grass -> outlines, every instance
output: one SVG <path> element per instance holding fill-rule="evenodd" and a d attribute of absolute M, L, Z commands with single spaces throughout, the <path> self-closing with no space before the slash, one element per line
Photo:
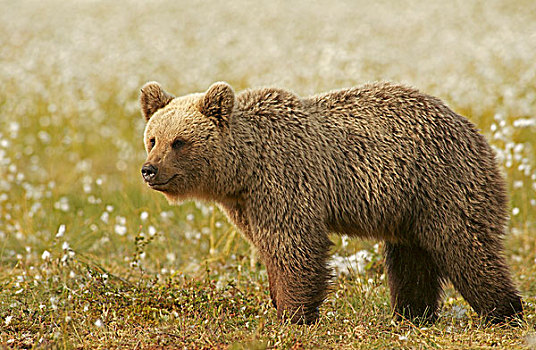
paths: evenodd
<path fill-rule="evenodd" d="M 15 348 L 220 348 L 225 349 L 310 348 L 535 348 L 536 278 L 536 163 L 535 155 L 536 47 L 531 45 L 536 30 L 536 9 L 533 1 L 472 1 L 448 4 L 415 1 L 404 5 L 394 2 L 317 3 L 313 2 L 226 3 L 161 1 L 148 3 L 132 1 L 63 2 L 53 1 L 8 3 L 0 14 L 0 314 L 0 345 Z M 255 253 L 212 203 L 190 203 L 171 208 L 160 195 L 145 188 L 138 171 L 145 157 L 142 144 L 143 121 L 137 106 L 138 88 L 147 80 L 159 80 L 169 91 L 180 94 L 204 90 L 215 80 L 228 80 L 237 90 L 262 84 L 288 87 L 303 95 L 375 80 L 393 80 L 410 84 L 444 99 L 453 109 L 475 122 L 493 145 L 508 181 L 512 212 L 506 242 L 507 257 L 525 301 L 526 321 L 519 327 L 486 327 L 457 293 L 448 285 L 439 321 L 431 326 L 392 323 L 380 243 L 333 237 L 336 272 L 331 295 L 322 307 L 320 323 L 308 327 L 279 323 L 269 300 L 266 269 L 255 260 Z"/>
<path fill-rule="evenodd" d="M 319 324 L 307 327 L 278 323 L 266 291 L 266 277 L 262 269 L 250 270 L 241 265 L 225 266 L 219 262 L 220 271 L 206 267 L 206 271 L 192 278 L 179 273 L 163 278 L 136 269 L 122 270 L 122 276 L 114 275 L 84 258 L 63 261 L 55 258 L 29 270 L 25 280 L 3 286 L 3 297 L 20 304 L 10 314 L 13 318 L 2 334 L 4 343 L 14 347 L 46 346 L 108 348 L 186 347 L 191 348 L 340 348 L 384 348 L 401 347 L 452 348 L 521 347 L 532 333 L 529 324 L 513 329 L 509 327 L 484 327 L 473 313 L 463 309 L 461 318 L 458 314 L 466 305 L 450 291 L 446 292 L 451 296 L 444 309 L 440 321 L 432 326 L 422 327 L 406 322 L 399 324 L 391 323 L 386 286 L 378 278 L 360 279 L 342 277 L 335 282 L 333 293 L 324 306 Z M 221 278 L 221 270 L 233 278 Z M 37 274 L 41 276 L 35 284 Z M 526 311 L 533 313 L 533 308 Z"/>

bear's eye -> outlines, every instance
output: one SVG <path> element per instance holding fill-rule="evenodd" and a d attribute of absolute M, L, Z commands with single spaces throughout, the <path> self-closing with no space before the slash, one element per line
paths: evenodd
<path fill-rule="evenodd" d="M 151 138 L 149 141 L 151 149 L 154 148 L 154 147 L 156 143 L 156 142 L 155 138 Z"/>
<path fill-rule="evenodd" d="M 185 145 L 186 142 L 184 140 L 180 139 L 176 139 L 172 144 L 172 148 L 176 150 L 180 149 L 181 148 Z"/>

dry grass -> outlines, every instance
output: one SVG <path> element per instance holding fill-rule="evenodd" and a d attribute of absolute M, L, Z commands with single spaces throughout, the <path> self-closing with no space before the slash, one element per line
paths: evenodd
<path fill-rule="evenodd" d="M 410 348 L 536 348 L 535 322 L 536 284 L 536 144 L 534 140 L 536 95 L 536 3 L 532 1 L 396 2 L 341 1 L 336 3 L 308 2 L 186 2 L 161 0 L 152 2 L 130 1 L 31 1 L 3 2 L 0 17 L 0 319 L 0 343 L 7 347 L 112 348 Z M 512 210 L 506 253 L 526 302 L 526 323 L 517 328 L 485 327 L 458 294 L 449 287 L 439 322 L 430 327 L 392 323 L 380 249 L 374 242 L 349 241 L 333 236 L 339 270 L 346 270 L 349 260 L 355 273 L 338 276 L 317 325 L 306 327 L 279 323 L 268 300 L 266 271 L 254 259 L 248 245 L 211 203 L 190 203 L 174 209 L 143 185 L 138 170 L 144 158 L 141 136 L 144 125 L 137 106 L 138 89 L 147 80 L 157 80 L 177 95 L 206 89 L 213 81 L 226 80 L 238 90 L 251 86 L 274 85 L 290 88 L 303 95 L 375 80 L 392 80 L 414 85 L 447 101 L 451 107 L 477 123 L 495 148 L 509 183 Z"/>

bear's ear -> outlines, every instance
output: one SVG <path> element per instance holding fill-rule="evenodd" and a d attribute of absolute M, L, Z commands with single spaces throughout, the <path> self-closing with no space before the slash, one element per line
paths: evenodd
<path fill-rule="evenodd" d="M 204 95 L 200 100 L 198 104 L 198 110 L 204 115 L 212 120 L 218 127 L 222 128 L 226 127 L 228 123 L 228 119 L 232 112 L 235 99 L 234 91 L 230 85 L 224 82 L 217 82 L 210 86 Z"/>
<path fill-rule="evenodd" d="M 141 89 L 140 102 L 142 113 L 147 122 L 151 117 L 157 110 L 166 106 L 173 98 L 175 97 L 165 92 L 157 82 L 147 82 Z"/>

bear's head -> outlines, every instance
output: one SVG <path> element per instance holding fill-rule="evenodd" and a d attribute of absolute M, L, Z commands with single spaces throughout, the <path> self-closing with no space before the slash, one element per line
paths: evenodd
<path fill-rule="evenodd" d="M 228 130 L 228 122 L 232 112 L 235 100 L 234 92 L 229 84 L 221 82 L 213 84 L 205 93 L 187 95 L 182 97 L 175 97 L 165 92 L 158 83 L 148 82 L 141 90 L 140 102 L 142 113 L 147 123 L 144 135 L 144 143 L 148 156 L 141 170 L 144 180 L 152 189 L 162 192 L 170 202 L 175 203 L 186 198 L 204 198 L 211 199 L 220 173 L 225 171 L 222 165 L 224 158 L 222 145 Z"/>

